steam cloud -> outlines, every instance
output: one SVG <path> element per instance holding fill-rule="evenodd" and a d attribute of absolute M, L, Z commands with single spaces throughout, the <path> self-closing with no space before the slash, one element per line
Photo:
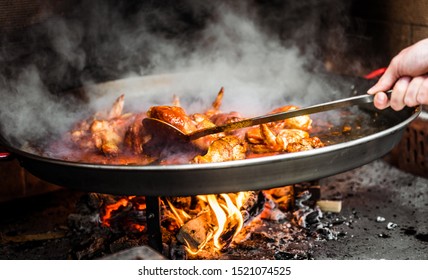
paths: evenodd
<path fill-rule="evenodd" d="M 319 46 L 321 17 L 328 11 L 330 17 L 341 14 L 346 7 L 333 0 L 315 1 L 285 1 L 273 1 L 265 4 L 258 1 L 230 4 L 225 1 L 210 2 L 190 1 L 171 1 L 152 1 L 132 3 L 128 1 L 85 1 L 75 5 L 65 17 L 55 16 L 33 28 L 26 36 L 26 46 L 31 55 L 24 63 L 11 63 L 10 49 L 4 48 L 0 54 L 0 63 L 4 65 L 0 82 L 0 110 L 1 134 L 9 142 L 21 148 L 26 143 L 46 138 L 68 129 L 71 124 L 91 109 L 97 110 L 109 105 L 118 96 L 124 92 L 126 98 L 140 95 L 141 103 L 135 102 L 126 105 L 128 109 L 143 110 L 154 104 L 171 102 L 173 94 L 182 98 L 184 107 L 190 112 L 200 110 L 211 103 L 220 87 L 225 87 L 224 111 L 236 110 L 248 116 L 265 113 L 274 108 L 287 104 L 308 105 L 315 102 L 330 100 L 335 92 L 335 87 L 318 74 L 318 70 L 323 68 Z M 167 73 L 197 73 L 196 76 L 183 76 L 169 88 L 155 89 L 137 87 L 109 90 L 97 94 L 87 90 L 89 103 L 85 103 L 85 107 L 73 96 L 60 92 L 80 85 L 91 90 L 91 85 L 109 80 Z"/>

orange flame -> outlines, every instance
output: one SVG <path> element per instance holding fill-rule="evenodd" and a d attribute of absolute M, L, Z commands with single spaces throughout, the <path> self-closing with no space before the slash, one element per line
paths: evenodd
<path fill-rule="evenodd" d="M 212 231 L 208 231 L 206 238 L 198 247 L 197 249 L 191 247 L 186 239 L 186 250 L 191 254 L 196 254 L 202 250 L 210 242 L 212 242 L 214 249 L 219 251 L 232 242 L 234 238 L 242 229 L 244 222 L 240 209 L 247 198 L 250 192 L 241 192 L 236 194 L 204 195 L 197 196 L 197 198 L 204 208 L 208 208 L 211 215 Z M 182 209 L 177 209 L 168 200 L 168 204 L 175 217 L 177 223 L 182 226 L 193 217 Z"/>
<path fill-rule="evenodd" d="M 167 199 L 168 204 L 174 215 L 179 226 L 180 227 L 184 225 L 186 221 L 190 219 L 191 217 L 191 216 L 187 214 L 184 210 L 175 208 L 170 201 L 170 200 Z"/>
<path fill-rule="evenodd" d="M 121 198 L 121 199 L 116 202 L 116 203 L 108 205 L 106 205 L 105 210 L 105 214 L 102 216 L 101 220 L 102 224 L 106 226 L 110 226 L 110 221 L 109 221 L 112 215 L 112 212 L 118 210 L 121 206 L 125 207 L 128 205 L 129 201 L 129 200 L 125 198 Z"/>
<path fill-rule="evenodd" d="M 237 193 L 213 195 L 199 195 L 195 197 L 197 200 L 197 210 L 175 208 L 173 204 L 169 199 L 166 199 L 169 211 L 169 215 L 171 219 L 179 228 L 183 227 L 186 223 L 202 213 L 206 213 L 208 218 L 204 226 L 207 228 L 205 240 L 201 240 L 196 249 L 190 245 L 188 240 L 184 240 L 186 246 L 186 250 L 191 254 L 197 254 L 209 244 L 214 250 L 219 251 L 230 244 L 239 233 L 243 227 L 244 221 L 241 211 L 244 202 L 248 199 L 250 192 L 241 192 Z M 110 227 L 113 214 L 116 211 L 122 211 L 123 208 L 132 205 L 132 209 L 143 210 L 147 209 L 143 197 L 130 196 L 119 199 L 115 203 L 105 206 L 104 210 L 105 212 L 101 219 L 102 225 Z M 130 225 L 132 229 L 143 231 L 146 227 L 143 225 L 135 223 Z"/>
<path fill-rule="evenodd" d="M 131 204 L 133 208 L 139 211 L 142 211 L 146 209 L 146 206 L 144 197 L 130 196 L 119 199 L 119 200 L 115 202 L 115 203 L 107 205 L 104 208 L 104 215 L 102 215 L 100 219 L 102 224 L 105 226 L 110 227 L 111 225 L 110 221 L 113 215 L 113 212 L 122 210 L 120 209 L 126 207 Z M 132 228 L 137 230 L 138 231 L 143 231 L 145 228 L 145 226 L 136 223 L 131 225 Z"/>

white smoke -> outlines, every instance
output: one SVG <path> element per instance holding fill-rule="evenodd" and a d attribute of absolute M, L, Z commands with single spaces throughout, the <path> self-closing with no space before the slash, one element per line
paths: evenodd
<path fill-rule="evenodd" d="M 202 21 L 198 31 L 189 35 L 176 33 L 188 30 L 181 19 L 172 13 L 158 14 L 157 9 L 135 12 L 130 20 L 117 12 L 116 8 L 98 0 L 80 7 L 84 20 L 56 17 L 40 27 L 42 33 L 57 60 L 51 60 L 34 50 L 37 62 L 14 70 L 15 75 L 3 77 L 4 86 L 0 89 L 1 105 L 1 132 L 8 141 L 18 141 L 17 145 L 64 131 L 77 119 L 91 110 L 99 110 L 108 106 L 121 94 L 125 94 L 126 108 L 130 110 L 146 110 L 151 105 L 171 102 L 173 95 L 180 97 L 183 105 L 190 113 L 209 107 L 220 87 L 226 88 L 222 111 L 238 111 L 247 116 L 266 113 L 276 107 L 293 104 L 302 106 L 331 99 L 335 90 L 332 86 L 306 67 L 319 68 L 322 62 L 315 59 L 316 54 L 311 51 L 312 43 L 302 52 L 292 36 L 284 45 L 284 38 L 273 32 L 266 32 L 257 19 L 255 10 L 244 4 L 211 4 L 188 0 L 189 11 L 196 14 L 198 18 L 204 18 L 205 14 L 199 11 L 210 11 L 213 15 Z M 76 100 L 65 94 L 54 93 L 46 83 L 46 76 L 57 83 L 74 78 L 86 88 L 89 103 L 79 103 L 79 107 L 69 106 Z M 124 81 L 96 86 L 96 68 L 89 68 L 96 64 L 110 79 L 132 78 Z M 174 78 L 161 86 L 153 86 L 153 79 L 141 81 L 141 76 L 153 75 L 157 77 L 171 73 Z M 150 19 L 163 26 L 160 31 L 149 27 Z M 310 37 L 314 35 L 315 26 L 304 26 Z M 304 30 L 297 29 L 293 33 L 302 38 Z M 162 32 L 166 25 L 172 29 L 169 35 Z"/>
<path fill-rule="evenodd" d="M 61 100 L 54 96 L 49 94 L 47 89 L 41 80 L 37 69 L 30 66 L 22 70 L 19 74 L 13 81 L 9 81 L 7 85 L 4 83 L 0 90 L 1 95 L 1 111 L 0 116 L 3 134 L 8 140 L 14 142 L 18 145 L 24 144 L 28 141 L 34 141 L 54 135 L 52 132 L 64 132 L 80 114 L 68 108 L 73 99 Z"/>

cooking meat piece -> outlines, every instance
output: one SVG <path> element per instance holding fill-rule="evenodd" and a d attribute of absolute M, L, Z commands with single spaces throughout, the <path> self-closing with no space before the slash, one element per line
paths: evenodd
<path fill-rule="evenodd" d="M 123 111 L 124 103 L 124 96 L 123 94 L 117 98 L 113 104 L 112 107 L 109 112 L 108 115 L 107 119 L 110 120 L 121 117 Z"/>
<path fill-rule="evenodd" d="M 90 132 L 91 123 L 94 121 L 89 119 L 81 122 L 75 125 L 74 129 L 69 133 L 70 139 L 73 143 L 78 145 L 81 149 L 95 149 L 95 145 L 92 139 Z"/>
<path fill-rule="evenodd" d="M 115 131 L 115 127 L 110 125 L 109 121 L 99 120 L 101 121 L 95 120 L 92 124 L 90 130 L 92 134 L 92 139 L 95 145 L 98 149 L 103 151 L 104 154 L 109 155 L 116 155 L 119 153 L 119 149 L 118 145 L 120 144 L 122 140 L 119 134 Z"/>
<path fill-rule="evenodd" d="M 287 152 L 291 152 L 289 153 L 295 152 L 309 150 L 311 150 L 315 148 L 319 148 L 324 146 L 324 145 L 321 140 L 317 137 L 311 137 L 309 138 L 304 138 L 299 141 L 301 142 L 294 142 L 290 143 L 287 147 Z"/>
<path fill-rule="evenodd" d="M 112 156 L 116 156 L 120 151 L 120 146 L 123 142 L 127 128 L 134 118 L 133 114 L 126 114 L 116 118 L 109 120 L 95 120 L 92 124 L 90 128 L 92 139 L 95 145 L 95 147 L 102 151 L 105 155 Z"/>
<path fill-rule="evenodd" d="M 210 119 L 211 122 L 218 126 L 234 122 L 244 119 L 238 112 L 232 111 L 233 112 L 225 113 L 220 113 L 213 115 Z"/>
<path fill-rule="evenodd" d="M 92 117 L 78 124 L 70 134 L 71 140 L 81 148 L 88 149 L 97 149 L 101 151 L 106 155 L 111 156 L 116 156 L 120 151 L 120 145 L 122 144 L 126 130 L 134 118 L 134 115 L 129 113 L 125 114 L 122 114 L 124 103 L 124 95 L 120 95 L 116 100 L 108 112 L 99 112 Z"/>
<path fill-rule="evenodd" d="M 146 117 L 146 113 L 139 113 L 134 117 L 134 121 L 131 123 L 126 132 L 124 142 L 127 147 L 135 154 L 142 154 L 143 152 L 143 148 L 144 144 L 148 142 L 150 139 L 150 137 L 143 127 L 142 120 Z"/>
<path fill-rule="evenodd" d="M 168 123 L 177 128 L 181 131 L 187 134 L 197 130 L 207 128 L 215 126 L 214 125 L 205 114 L 194 114 L 189 116 L 185 112 L 183 108 L 174 106 L 154 106 L 149 109 L 148 113 L 147 113 L 149 117 L 159 119 Z M 206 151 L 213 141 L 224 135 L 222 134 L 217 134 L 215 135 L 209 135 L 192 141 L 192 143 L 200 149 Z M 151 131 L 146 131 L 149 133 Z M 166 133 L 163 134 L 167 135 Z"/>
<path fill-rule="evenodd" d="M 292 129 L 294 128 L 303 130 L 307 130 L 311 129 L 312 121 L 312 119 L 308 116 L 310 115 L 305 115 L 292 118 L 291 118 L 269 124 L 271 127 L 275 127 L 276 130 L 284 128 L 288 128 Z M 299 107 L 291 105 L 287 105 L 276 109 L 270 112 L 269 114 L 273 114 L 277 113 L 290 111 L 294 110 L 299 109 Z"/>
<path fill-rule="evenodd" d="M 282 129 L 277 133 L 266 124 L 262 124 L 257 128 L 253 128 L 247 132 L 247 139 L 250 144 L 250 148 L 252 152 L 257 153 L 284 152 L 293 152 L 312 149 L 321 146 L 322 142 L 318 138 L 314 139 L 310 138 L 308 132 L 298 129 Z"/>
<path fill-rule="evenodd" d="M 180 98 L 178 96 L 174 95 L 173 98 L 173 100 L 172 105 L 176 107 L 181 107 Z"/>
<path fill-rule="evenodd" d="M 246 143 L 240 139 L 234 136 L 226 136 L 216 140 L 209 146 L 208 151 L 205 155 L 201 156 L 201 155 L 196 156 L 193 160 L 194 163 L 198 163 L 221 162 L 234 160 L 245 159 L 246 151 Z"/>
<path fill-rule="evenodd" d="M 203 114 L 195 113 L 190 116 L 195 126 L 195 130 L 198 130 L 213 127 L 215 126 L 207 116 Z"/>
<path fill-rule="evenodd" d="M 213 116 L 211 119 L 214 124 L 218 126 L 239 121 L 245 119 L 237 112 L 231 112 L 229 113 L 221 113 Z M 237 129 L 225 132 L 226 135 L 233 135 L 241 139 L 245 139 L 245 137 L 246 133 L 249 128 L 240 128 L 242 129 Z"/>
<path fill-rule="evenodd" d="M 235 122 L 243 119 L 243 118 L 239 113 L 234 111 L 232 112 L 227 113 L 220 111 L 220 108 L 224 94 L 224 88 L 222 87 L 219 92 L 214 102 L 212 103 L 212 107 L 206 111 L 203 115 L 209 118 L 209 119 L 214 125 L 218 126 L 233 122 Z"/>
<path fill-rule="evenodd" d="M 222 87 L 217 95 L 216 99 L 212 104 L 211 109 L 207 110 L 204 115 L 208 117 L 209 119 L 214 125 L 219 126 L 238 121 L 244 119 L 238 112 L 233 111 L 227 113 L 220 111 L 220 108 L 224 94 L 224 88 Z M 246 138 L 245 137 L 245 133 L 246 129 L 239 129 L 224 133 L 218 136 L 222 137 L 226 134 L 227 135 L 234 135 L 242 139 Z"/>
<path fill-rule="evenodd" d="M 209 118 L 219 113 L 220 113 L 220 109 L 222 102 L 222 101 L 224 94 L 224 89 L 225 88 L 221 87 L 220 91 L 219 91 L 215 100 L 212 104 L 212 107 L 209 109 L 205 111 L 204 115 L 205 115 Z"/>
<path fill-rule="evenodd" d="M 204 151 L 206 151 L 213 142 L 218 139 L 225 136 L 225 134 L 223 133 L 216 133 L 218 134 L 214 134 L 208 135 L 192 141 L 192 143 L 200 149 Z M 216 126 L 209 120 L 209 119 L 206 115 L 202 114 L 194 114 L 190 116 L 194 122 L 196 126 L 196 130 L 204 129 Z"/>

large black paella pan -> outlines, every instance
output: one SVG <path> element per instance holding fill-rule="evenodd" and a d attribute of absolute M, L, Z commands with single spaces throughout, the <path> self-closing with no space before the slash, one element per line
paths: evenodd
<path fill-rule="evenodd" d="M 16 145 L 8 136 L 8 131 L 2 131 L 1 143 L 12 156 L 16 157 L 24 168 L 39 178 L 58 185 L 84 191 L 126 195 L 173 196 L 234 192 L 265 189 L 317 179 L 346 171 L 368 163 L 385 155 L 401 140 L 402 133 L 408 124 L 418 116 L 419 108 L 406 108 L 399 112 L 388 110 L 378 111 L 371 105 L 355 108 L 343 118 L 341 110 L 314 117 L 316 126 L 317 119 L 334 118 L 335 126 L 339 128 L 345 124 L 359 126 L 359 132 L 354 135 L 344 134 L 332 137 L 332 127 L 327 131 L 318 131 L 320 138 L 329 144 L 322 148 L 306 151 L 218 163 L 138 166 L 139 165 L 108 165 L 66 161 L 38 154 Z M 94 85 L 84 89 L 85 93 L 90 93 L 98 99 L 106 95 L 125 93 L 131 100 L 141 94 L 145 94 L 151 89 L 156 89 L 157 94 L 163 90 L 174 88 L 174 82 L 183 79 L 179 74 L 125 79 Z M 351 96 L 352 92 L 344 90 L 341 97 Z M 367 88 L 367 84 L 361 83 L 361 89 Z"/>

